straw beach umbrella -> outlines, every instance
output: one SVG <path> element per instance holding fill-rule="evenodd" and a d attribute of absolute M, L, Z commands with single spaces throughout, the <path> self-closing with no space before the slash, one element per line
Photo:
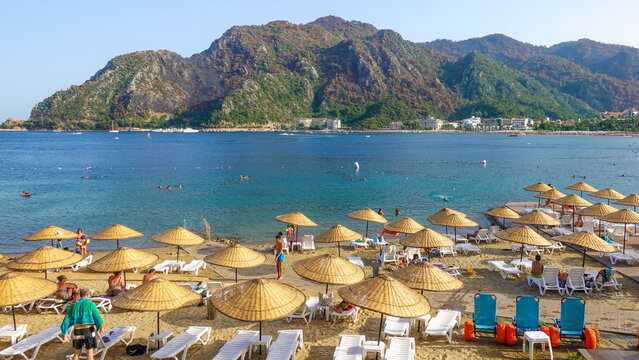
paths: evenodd
<path fill-rule="evenodd" d="M 425 228 L 410 217 L 406 217 L 399 220 L 390 223 L 384 224 L 383 228 L 388 231 L 406 234 L 411 234 L 419 231 Z"/>
<path fill-rule="evenodd" d="M 336 285 L 346 285 L 356 283 L 363 280 L 365 276 L 363 269 L 358 266 L 348 261 L 334 255 L 329 254 L 325 254 L 306 258 L 295 261 L 292 265 L 293 270 L 300 276 L 313 281 L 326 284 L 326 293 L 328 293 L 328 288 L 329 284 Z"/>
<path fill-rule="evenodd" d="M 438 211 L 434 213 L 427 217 L 427 220 L 432 224 L 438 226 L 445 226 L 445 225 L 439 224 L 450 215 L 453 214 L 457 214 L 460 216 L 466 217 L 467 215 L 465 213 L 455 210 L 448 208 L 443 208 Z M 446 233 L 447 233 L 447 227 L 446 225 Z"/>
<path fill-rule="evenodd" d="M 429 262 L 423 261 L 422 262 L 399 269 L 390 273 L 390 275 L 398 279 L 411 288 L 422 291 L 433 291 L 438 292 L 451 291 L 461 289 L 464 285 L 462 282 L 438 267 Z"/>
<path fill-rule="evenodd" d="M 624 224 L 624 242 L 622 254 L 623 252 L 625 255 L 625 247 L 627 235 L 627 224 L 639 224 L 639 214 L 631 210 L 627 209 L 623 209 L 613 213 L 603 216 L 599 219 L 613 223 L 620 224 Z"/>
<path fill-rule="evenodd" d="M 432 229 L 425 228 L 404 238 L 399 241 L 400 244 L 407 247 L 421 248 L 425 248 L 429 252 L 430 248 L 446 247 L 455 245 L 455 242 L 446 236 Z"/>
<path fill-rule="evenodd" d="M 552 187 L 544 183 L 540 182 L 534 184 L 526 186 L 523 188 L 525 191 L 529 191 L 533 192 L 542 193 L 553 189 Z M 538 202 L 540 205 L 540 200 L 541 198 L 540 197 Z"/>
<path fill-rule="evenodd" d="M 630 194 L 632 195 L 627 196 L 622 199 L 615 201 L 614 204 L 616 204 L 626 206 L 633 206 L 633 211 L 637 212 L 636 211 L 637 206 L 639 206 L 639 195 L 635 194 Z M 635 223 L 635 234 L 637 231 L 637 227 Z"/>
<path fill-rule="evenodd" d="M 307 227 L 313 227 L 318 225 L 311 220 L 300 212 L 296 212 L 288 214 L 280 215 L 276 216 L 276 219 L 281 222 L 295 226 L 295 234 L 294 239 L 289 239 L 289 243 L 290 242 L 297 240 L 298 234 L 298 227 L 302 226 Z"/>
<path fill-rule="evenodd" d="M 237 284 L 238 268 L 249 268 L 258 266 L 266 261 L 266 256 L 259 252 L 250 249 L 239 244 L 233 244 L 228 247 L 223 248 L 205 257 L 204 261 L 211 264 L 235 269 L 235 281 Z"/>
<path fill-rule="evenodd" d="M 565 194 L 553 188 L 549 190 L 533 196 L 534 197 L 540 199 L 550 200 L 551 202 L 559 198 L 566 196 Z M 554 209 L 554 204 L 553 207 Z"/>
<path fill-rule="evenodd" d="M 137 311 L 150 311 L 157 312 L 157 334 L 160 334 L 160 312 L 174 310 L 180 308 L 198 304 L 203 298 L 195 292 L 173 283 L 162 278 L 156 278 L 148 282 L 128 291 L 118 294 L 112 301 L 113 306 L 123 309 Z"/>
<path fill-rule="evenodd" d="M 338 255 L 341 256 L 340 242 L 344 241 L 357 240 L 362 238 L 362 235 L 341 225 L 337 224 L 325 232 L 318 236 L 315 240 L 315 242 L 320 243 L 332 243 L 337 242 L 338 246 Z"/>
<path fill-rule="evenodd" d="M 384 315 L 405 318 L 416 318 L 424 316 L 430 312 L 431 306 L 426 298 L 395 278 L 388 275 L 383 275 L 354 284 L 340 288 L 338 292 L 341 298 L 348 303 L 373 311 L 380 313 L 380 322 L 378 336 L 378 346 L 381 340 L 381 333 Z"/>
<path fill-rule="evenodd" d="M 594 192 L 587 194 L 590 196 L 607 199 L 608 201 L 608 205 L 610 204 L 610 200 L 619 200 L 624 198 L 625 196 L 622 194 L 611 188 L 608 188 Z"/>
<path fill-rule="evenodd" d="M 60 239 L 74 239 L 77 237 L 76 233 L 70 231 L 54 225 L 50 225 L 27 236 L 22 239 L 28 241 L 32 241 L 51 240 L 51 246 L 54 246 L 53 240 Z"/>
<path fill-rule="evenodd" d="M 387 220 L 376 212 L 369 208 L 364 209 L 360 210 L 349 213 L 347 216 L 354 219 L 366 221 L 366 229 L 365 236 L 368 237 L 368 230 L 369 222 L 374 222 L 383 224 L 387 222 Z"/>
<path fill-rule="evenodd" d="M 28 253 L 8 263 L 6 267 L 13 270 L 30 271 L 45 271 L 45 280 L 47 277 L 47 270 L 60 268 L 77 263 L 83 259 L 82 255 L 68 251 L 62 250 L 49 246 L 43 246 L 38 249 Z"/>
<path fill-rule="evenodd" d="M 560 225 L 560 221 L 552 217 L 540 210 L 534 210 L 522 216 L 518 219 L 513 220 L 513 223 L 529 225 L 534 225 L 537 227 L 537 231 L 539 231 L 538 226 L 555 226 Z"/>
<path fill-rule="evenodd" d="M 116 240 L 117 248 L 119 248 L 119 240 L 145 236 L 142 233 L 119 224 L 116 224 L 99 232 L 90 236 L 91 239 L 98 240 Z"/>
<path fill-rule="evenodd" d="M 520 218 L 520 215 L 516 212 L 510 208 L 505 205 L 498 207 L 484 212 L 484 214 L 498 218 L 502 218 L 503 220 L 503 227 L 506 228 L 506 219 L 516 219 Z"/>
<path fill-rule="evenodd" d="M 572 228 L 574 232 L 575 215 L 576 208 L 581 207 L 581 208 L 590 206 L 593 204 L 578 196 L 575 194 L 571 194 L 564 197 L 555 200 L 554 203 L 565 206 L 569 206 L 573 208 L 572 215 Z"/>
<path fill-rule="evenodd" d="M 604 253 L 616 252 L 616 248 L 599 237 L 593 233 L 588 231 L 583 231 L 564 236 L 554 237 L 553 240 L 571 244 L 583 247 L 583 255 L 582 268 L 585 264 L 586 249 L 590 249 Z"/>
<path fill-rule="evenodd" d="M 553 245 L 552 243 L 529 227 L 525 225 L 523 226 L 517 227 L 504 230 L 497 232 L 494 235 L 500 239 L 507 241 L 518 243 L 524 245 L 529 245 L 545 247 Z M 523 247 L 522 245 L 520 260 L 524 259 L 523 258 Z"/>
<path fill-rule="evenodd" d="M 11 306 L 13 320 L 14 330 L 17 329 L 14 306 L 44 298 L 54 293 L 57 289 L 57 284 L 49 280 L 31 277 L 24 273 L 14 272 L 9 272 L 0 276 L 0 307 Z"/>
<path fill-rule="evenodd" d="M 614 212 L 618 211 L 618 209 L 606 204 L 600 202 L 585 208 L 578 210 L 576 214 L 583 216 L 589 216 L 597 218 L 607 215 Z M 601 235 L 601 226 L 599 226 L 599 235 Z"/>
<path fill-rule="evenodd" d="M 456 229 L 459 227 L 471 227 L 478 226 L 477 223 L 465 217 L 458 214 L 453 213 L 438 223 L 442 225 L 454 228 L 454 239 L 455 243 L 457 241 L 456 234 Z"/>
<path fill-rule="evenodd" d="M 100 272 L 118 272 L 122 271 L 124 274 L 124 282 L 126 287 L 126 271 L 145 267 L 155 262 L 159 259 L 158 255 L 153 254 L 143 251 L 123 246 L 88 265 L 88 268 L 93 271 Z"/>
<path fill-rule="evenodd" d="M 578 183 L 565 187 L 565 189 L 577 191 L 580 191 L 580 196 L 583 196 L 583 192 L 589 193 L 598 191 L 597 189 L 584 182 L 578 182 Z"/>
<path fill-rule="evenodd" d="M 259 339 L 261 342 L 262 332 L 262 322 L 276 320 L 290 315 L 306 302 L 306 297 L 303 292 L 287 284 L 278 281 L 259 278 L 219 288 L 211 297 L 211 302 L 216 309 L 227 316 L 237 320 L 249 322 L 259 322 Z"/>
<path fill-rule="evenodd" d="M 204 242 L 203 238 L 184 228 L 185 227 L 178 226 L 178 227 L 168 230 L 160 234 L 153 236 L 152 240 L 158 242 L 177 246 L 177 256 L 176 261 L 179 261 L 179 254 L 180 246 L 198 245 Z"/>

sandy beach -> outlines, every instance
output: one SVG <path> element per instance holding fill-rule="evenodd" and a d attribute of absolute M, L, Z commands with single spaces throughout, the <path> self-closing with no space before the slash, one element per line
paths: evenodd
<path fill-rule="evenodd" d="M 424 292 L 433 307 L 432 315 L 439 309 L 453 309 L 463 312 L 462 322 L 471 319 L 473 308 L 473 294 L 480 291 L 497 294 L 498 302 L 498 314 L 501 323 L 507 323 L 515 311 L 515 299 L 517 295 L 538 295 L 538 287 L 528 287 L 525 277 L 504 279 L 496 272 L 488 272 L 488 260 L 512 260 L 520 255 L 510 251 L 510 243 L 479 244 L 481 255 L 468 255 L 446 256 L 442 259 L 434 258 L 446 265 L 475 269 L 470 277 L 464 269 L 460 278 L 466 286 L 456 292 L 442 293 Z M 622 276 L 618 276 L 623 288 L 619 292 L 608 290 L 588 295 L 576 294 L 587 301 L 587 326 L 602 329 L 600 348 L 634 349 L 636 344 L 635 332 L 639 309 L 636 296 L 639 292 L 639 284 Z M 304 348 L 297 352 L 296 359 L 331 359 L 340 334 L 363 334 L 370 340 L 376 339 L 379 323 L 379 314 L 363 310 L 354 324 L 347 320 L 327 322 L 319 316 L 307 325 L 301 320 L 293 320 L 290 324 L 283 319 L 263 324 L 263 333 L 275 336 L 280 329 L 304 329 Z M 188 352 L 188 359 L 212 359 L 224 342 L 231 339 L 237 329 L 257 329 L 259 324 L 236 321 L 218 313 L 213 321 L 207 319 L 205 306 L 181 309 L 161 314 L 161 328 L 179 334 L 190 325 L 212 326 L 212 340 L 205 346 L 194 345 Z M 486 337 L 467 343 L 463 338 L 463 329 L 455 330 L 453 343 L 449 345 L 443 336 L 417 340 L 417 359 L 499 359 L 503 358 L 522 359 L 528 356 L 521 351 L 521 338 L 515 346 L 497 345 L 494 338 Z M 131 312 L 115 308 L 104 316 L 106 328 L 116 325 L 136 325 L 134 343 L 146 344 L 146 337 L 156 329 L 155 313 Z M 312 282 L 298 276 L 291 270 L 291 263 L 299 258 L 328 253 L 338 254 L 336 245 L 317 244 L 317 251 L 296 252 L 286 256 L 283 281 L 302 290 L 310 297 L 324 291 L 325 285 Z M 234 272 L 230 269 L 208 266 L 196 276 L 175 274 L 163 275 L 166 279 L 178 282 L 218 281 L 233 281 Z M 81 269 L 76 272 L 63 271 L 70 281 L 95 290 L 97 295 L 105 293 L 108 274 L 93 273 L 86 269 Z M 28 333 L 33 334 L 62 321 L 63 316 L 50 313 L 38 314 L 35 310 L 26 315 L 17 310 L 16 316 L 18 323 L 29 324 Z M 275 278 L 274 255 L 267 244 L 255 248 L 267 256 L 267 262 L 257 268 L 239 270 L 239 281 L 256 277 Z M 544 254 L 543 261 L 548 266 L 557 266 L 566 272 L 570 266 L 581 266 L 581 254 L 568 248 L 564 253 Z M 560 297 L 555 293 L 550 292 L 540 298 L 542 322 L 551 322 L 551 318 L 559 316 Z M 39 359 L 61 359 L 72 352 L 70 345 L 51 341 L 40 350 Z M 375 249 L 356 251 L 342 243 L 342 256 L 359 256 L 364 260 L 367 278 L 372 276 L 371 262 L 375 257 Z M 182 255 L 184 259 L 201 258 L 223 245 L 209 241 L 201 246 L 188 248 L 189 254 Z M 555 358 L 563 358 L 583 347 L 583 342 L 563 342 L 555 351 Z M 147 248 L 146 250 L 160 255 L 160 260 L 174 258 L 176 250 L 170 247 Z M 109 350 L 106 359 L 127 359 L 124 345 L 118 344 Z M 142 273 L 126 275 L 129 283 L 140 284 Z M 601 269 L 602 265 L 587 257 L 586 269 Z M 11 324 L 11 312 L 0 314 L 1 324 Z M 395 269 L 395 265 L 382 267 L 381 273 L 387 273 Z M 546 359 L 550 356 L 537 350 L 537 359 Z M 94 254 L 96 259 L 107 253 L 101 251 Z M 416 329 L 412 329 L 410 336 L 419 337 Z M 329 290 L 337 294 L 337 286 L 331 286 Z M 265 355 L 254 355 L 253 359 L 264 359 Z M 1 260 L 2 266 L 8 261 L 8 257 Z M 146 355 L 136 359 L 150 358 Z M 50 278 L 59 275 L 55 272 Z"/>

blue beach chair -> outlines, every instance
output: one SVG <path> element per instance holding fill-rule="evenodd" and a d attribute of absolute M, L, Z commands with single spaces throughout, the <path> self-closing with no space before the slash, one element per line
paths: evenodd
<path fill-rule="evenodd" d="M 477 332 L 491 332 L 496 336 L 497 314 L 496 315 L 497 305 L 496 296 L 492 294 L 476 293 L 474 297 L 474 313 L 473 317 L 474 327 L 474 334 L 477 335 Z"/>
<path fill-rule="evenodd" d="M 583 336 L 583 332 L 585 328 L 585 301 L 581 298 L 572 298 L 563 298 L 561 302 L 561 319 L 554 318 L 553 320 L 560 333 L 560 338 L 564 337 L 576 337 L 580 338 Z"/>
<path fill-rule="evenodd" d="M 516 316 L 512 318 L 513 320 L 513 325 L 515 326 L 517 333 L 523 333 L 527 331 L 538 331 L 540 326 L 539 315 L 539 299 L 535 296 L 518 296 L 516 299 Z"/>

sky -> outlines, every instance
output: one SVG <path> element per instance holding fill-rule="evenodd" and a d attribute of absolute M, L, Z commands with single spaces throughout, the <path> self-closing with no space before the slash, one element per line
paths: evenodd
<path fill-rule="evenodd" d="M 501 32 L 520 41 L 549 46 L 560 42 L 588 38 L 598 41 L 639 47 L 636 24 L 639 12 L 639 1 L 631 0 L 552 0 L 519 1 L 507 0 L 382 1 L 376 0 L 357 1 L 343 0 L 277 0 L 259 1 L 229 0 L 223 1 L 111 0 L 102 2 L 62 0 L 58 1 L 0 0 L 0 123 L 8 118 L 27 119 L 33 106 L 56 91 L 83 83 L 115 56 L 133 51 L 167 49 L 186 56 L 202 51 L 233 25 L 259 25 L 275 20 L 286 20 L 297 24 L 310 22 L 319 17 L 330 15 L 370 23 L 381 29 L 393 29 L 410 41 L 420 42 L 442 39 L 460 40 Z"/>

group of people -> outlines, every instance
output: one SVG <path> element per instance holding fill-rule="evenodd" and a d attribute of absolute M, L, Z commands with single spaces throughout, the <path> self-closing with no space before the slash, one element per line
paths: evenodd
<path fill-rule="evenodd" d="M 170 185 L 168 185 L 164 188 L 167 190 L 171 190 L 174 188 Z M 164 189 L 162 185 L 158 185 L 157 188 L 160 190 Z M 178 189 L 182 189 L 183 188 L 182 184 L 178 184 Z"/>
<path fill-rule="evenodd" d="M 84 234 L 81 228 L 77 228 L 77 236 L 75 240 L 75 253 L 81 254 L 82 256 L 86 256 L 90 254 L 87 249 L 87 245 L 89 244 L 90 240 L 88 236 Z M 57 249 L 69 251 L 69 247 L 64 247 L 61 239 L 57 239 L 56 247 Z"/>
<path fill-rule="evenodd" d="M 377 213 L 381 216 L 385 215 L 384 214 L 382 207 L 381 209 L 380 207 Z M 401 213 L 399 209 L 397 208 L 395 208 L 395 216 L 399 216 Z"/>

